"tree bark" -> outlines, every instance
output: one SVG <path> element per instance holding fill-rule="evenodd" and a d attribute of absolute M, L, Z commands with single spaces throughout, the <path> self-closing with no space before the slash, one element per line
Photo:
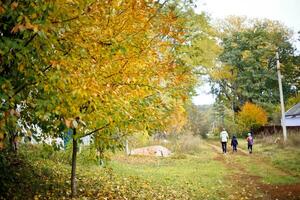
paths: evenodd
<path fill-rule="evenodd" d="M 130 154 L 128 142 L 128 139 L 126 139 L 125 142 L 125 147 L 126 155 L 128 156 Z"/>
<path fill-rule="evenodd" d="M 75 137 L 76 133 L 76 128 L 74 128 L 73 131 L 73 142 L 72 159 L 72 163 L 71 180 L 71 196 L 74 197 L 77 195 L 76 184 L 76 166 L 77 150 L 77 141 Z"/>

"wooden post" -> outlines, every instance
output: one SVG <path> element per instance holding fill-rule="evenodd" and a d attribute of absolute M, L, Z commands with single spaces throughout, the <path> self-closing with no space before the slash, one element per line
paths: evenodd
<path fill-rule="evenodd" d="M 281 124 L 283 132 L 284 142 L 286 142 L 287 138 L 287 132 L 285 122 L 285 112 L 283 96 L 282 85 L 281 78 L 280 65 L 279 56 L 278 52 L 276 52 L 277 68 L 278 79 L 279 87 L 280 96 L 281 108 Z"/>

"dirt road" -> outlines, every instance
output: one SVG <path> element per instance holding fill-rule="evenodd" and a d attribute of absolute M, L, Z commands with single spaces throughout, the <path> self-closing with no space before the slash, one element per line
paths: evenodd
<path fill-rule="evenodd" d="M 251 162 L 252 165 L 257 166 L 264 166 L 267 170 L 267 168 L 274 169 L 274 166 L 273 166 L 258 155 L 254 154 L 250 154 L 242 149 L 238 149 L 238 152 L 234 153 L 230 151 L 226 154 L 221 153 L 221 145 L 218 144 L 218 142 L 209 142 L 208 145 L 218 154 L 214 159 L 219 161 L 227 167 L 229 171 L 233 172 L 233 176 L 232 174 L 228 177 L 230 185 L 228 187 L 231 191 L 229 196 L 225 199 L 245 199 L 276 200 L 300 200 L 300 184 L 284 185 L 276 185 L 264 183 L 261 176 L 257 175 L 254 175 L 250 172 L 248 163 L 244 162 Z M 288 176 L 288 173 L 279 169 L 276 169 L 280 175 L 284 176 Z"/>

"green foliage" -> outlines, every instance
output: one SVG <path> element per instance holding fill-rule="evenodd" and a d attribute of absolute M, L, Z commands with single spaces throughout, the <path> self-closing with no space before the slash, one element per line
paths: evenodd
<path fill-rule="evenodd" d="M 147 132 L 139 132 L 129 137 L 128 138 L 130 148 L 137 148 L 145 146 L 149 144 L 150 138 L 150 137 Z"/>
<path fill-rule="evenodd" d="M 32 103 L 31 98 L 33 91 L 36 91 L 36 84 L 39 80 L 39 76 L 44 76 L 49 66 L 49 60 L 53 57 L 54 50 L 51 46 L 54 42 L 53 37 L 48 37 L 51 31 L 48 29 L 49 19 L 49 13 L 53 10 L 53 5 L 50 1 L 35 0 L 33 1 L 21 0 L 15 1 L 0 1 L 0 59 L 0 97 L 1 101 L 0 110 L 0 132 L 6 133 L 8 139 L 12 141 L 18 137 L 24 135 L 20 130 L 16 123 L 11 124 L 7 118 L 15 117 L 17 121 L 23 118 L 28 119 L 26 112 L 22 112 L 16 111 L 18 106 L 24 103 L 28 105 Z M 27 122 L 30 123 L 29 119 Z"/>
<path fill-rule="evenodd" d="M 30 88 L 36 81 L 38 76 L 43 74 L 44 67 L 47 63 L 45 62 L 47 58 L 43 57 L 45 51 L 52 52 L 48 49 L 49 45 L 44 33 L 44 29 L 47 18 L 52 7 L 50 3 L 38 0 L 39 1 L 28 1 L 20 0 L 15 2 L 7 1 L 2 1 L 0 4 L 0 21 L 5 23 L 0 23 L 1 36 L 0 41 L 0 83 L 1 87 L 0 98 L 6 103 L 2 103 L 0 108 L 2 113 L 11 108 L 15 108 L 16 104 L 25 99 L 29 95 Z"/>
<path fill-rule="evenodd" d="M 187 128 L 188 129 L 193 132 L 194 135 L 200 135 L 205 138 L 211 129 L 211 124 L 213 120 L 212 121 L 213 113 L 212 108 L 209 106 L 197 106 L 193 104 L 192 104 L 187 108 L 188 116 L 188 122 L 186 126 Z"/>
<path fill-rule="evenodd" d="M 277 22 L 266 20 L 250 20 L 237 17 L 233 17 L 224 21 L 220 29 L 220 38 L 222 41 L 221 45 L 223 50 L 219 57 L 223 65 L 218 65 L 212 69 L 215 72 L 210 76 L 213 84 L 213 91 L 218 97 L 229 102 L 230 106 L 237 112 L 245 102 L 249 101 L 265 107 L 271 104 L 275 104 L 279 102 L 279 95 L 276 70 L 275 52 L 279 51 L 282 73 L 284 75 L 283 86 L 285 98 L 291 96 L 297 89 L 299 72 L 294 54 L 295 50 L 289 40 L 291 35 L 288 29 Z"/>
<path fill-rule="evenodd" d="M 216 37 L 217 33 L 213 26 L 210 23 L 210 18 L 205 13 L 197 14 L 192 10 L 188 10 L 185 14 L 188 21 L 187 24 L 186 37 L 188 37 L 189 43 L 182 45 L 179 49 L 180 54 L 179 55 L 180 61 L 184 63 L 190 67 L 195 67 L 195 72 L 199 75 L 205 75 L 209 73 L 211 67 L 213 67 L 216 63 L 216 58 L 220 52 L 220 48 L 217 44 Z"/>
<path fill-rule="evenodd" d="M 296 94 L 295 96 L 290 97 L 287 101 L 285 107 L 286 105 L 286 110 L 290 109 L 292 107 L 300 102 L 300 94 Z"/>

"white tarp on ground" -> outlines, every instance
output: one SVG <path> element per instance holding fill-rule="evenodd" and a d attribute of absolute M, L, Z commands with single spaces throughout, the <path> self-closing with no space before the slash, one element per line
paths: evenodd
<path fill-rule="evenodd" d="M 285 125 L 288 126 L 300 126 L 300 102 L 288 110 L 285 114 Z"/>
<path fill-rule="evenodd" d="M 168 149 L 162 146 L 156 145 L 157 146 L 152 146 L 140 148 L 135 149 L 130 151 L 130 155 L 143 155 L 156 156 L 167 157 L 171 155 L 171 151 Z"/>

